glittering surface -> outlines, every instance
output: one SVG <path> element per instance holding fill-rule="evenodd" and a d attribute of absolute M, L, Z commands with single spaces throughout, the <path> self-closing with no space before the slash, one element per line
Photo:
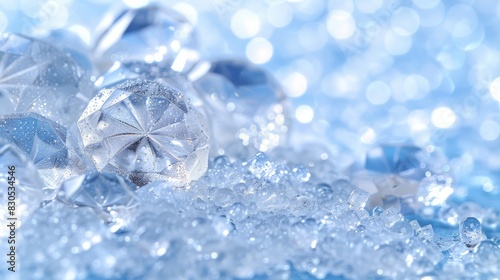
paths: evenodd
<path fill-rule="evenodd" d="M 176 89 L 207 121 L 211 131 L 210 154 L 193 182 L 176 185 L 149 176 L 131 196 L 133 207 L 123 207 L 124 201 L 92 207 L 73 207 L 61 192 L 59 199 L 41 198 L 37 190 L 17 233 L 20 268 L 17 275 L 24 279 L 130 279 L 400 279 L 498 279 L 500 258 L 499 119 L 500 79 L 498 30 L 500 5 L 494 1 L 386 0 L 361 1 L 291 0 L 183 0 L 134 0 L 36 1 L 0 1 L 0 30 L 32 36 L 51 43 L 85 71 L 78 86 L 85 89 L 112 90 L 123 81 L 136 79 Z M 107 197 L 123 198 L 123 192 L 104 192 L 125 185 L 118 175 L 108 174 L 114 183 L 83 187 L 77 181 L 87 177 L 100 178 L 95 162 L 107 162 L 111 157 L 83 143 L 89 134 L 78 129 L 74 121 L 63 122 L 51 108 L 44 116 L 65 126 L 71 178 L 62 185 L 102 202 Z M 21 148 L 8 144 L 7 154 L 0 153 L 0 184 L 2 188 L 11 162 L 19 166 L 19 188 L 38 185 L 38 174 L 27 179 L 24 173 L 42 174 Z M 241 93 L 236 69 L 225 73 L 209 68 L 220 61 L 248 64 L 276 80 L 275 86 L 262 82 L 247 95 Z M 105 170 L 125 174 L 140 170 L 144 165 L 120 159 L 114 162 L 128 171 Z M 1 78 L 13 68 L 0 68 L 0 99 L 10 98 L 12 92 Z M 284 102 L 291 105 L 278 113 L 259 109 Z M 204 70 L 218 77 L 202 85 Z M 130 154 L 149 160 L 156 157 L 139 152 Z M 7 252 L 6 241 L 1 237 L 0 250 Z M 275 123 L 280 112 L 286 122 Z M 9 141 L 10 134 L 0 133 L 0 138 Z M 63 81 L 45 76 L 42 81 Z M 119 124 L 109 128 L 120 134 Z M 287 127 L 275 134 L 281 123 Z M 161 1 L 162 9 L 151 8 Z M 9 272 L 2 267 L 1 278 Z M 89 132 L 99 128 L 90 124 Z M 139 85 L 137 91 L 148 91 Z"/>

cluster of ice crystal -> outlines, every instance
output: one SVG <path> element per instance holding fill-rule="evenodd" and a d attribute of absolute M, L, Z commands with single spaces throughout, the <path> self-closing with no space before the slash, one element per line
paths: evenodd
<path fill-rule="evenodd" d="M 34 256 L 42 262 L 29 261 L 29 275 L 35 275 L 33 279 L 41 279 L 54 275 L 66 276 L 69 272 L 74 279 L 97 278 L 160 278 L 166 275 L 171 279 L 201 278 L 219 279 L 250 278 L 261 275 L 272 278 L 290 278 L 293 271 L 300 271 L 321 278 L 331 275 L 342 275 L 348 278 L 411 278 L 428 276 L 447 277 L 451 274 L 457 277 L 465 273 L 493 277 L 498 271 L 495 265 L 486 265 L 481 259 L 491 264 L 500 262 L 500 248 L 497 239 L 486 239 L 477 219 L 468 218 L 461 222 L 459 231 L 447 236 L 435 233 L 431 225 L 422 226 L 415 220 L 409 221 L 393 208 L 385 209 L 378 207 L 369 212 L 365 206 L 370 197 L 368 193 L 358 190 L 344 179 L 326 183 L 316 176 L 306 181 L 293 171 L 293 167 L 269 159 L 263 153 L 246 162 L 230 162 L 226 156 L 212 159 L 207 173 L 188 190 L 175 188 L 164 182 L 155 182 L 138 189 L 135 195 L 140 198 L 137 216 L 116 231 L 116 224 L 102 222 L 87 208 L 72 209 L 56 201 L 48 204 L 34 215 L 21 232 L 20 241 L 28 244 L 20 252 L 20 257 L 29 260 Z M 89 192 L 88 187 L 96 190 L 97 186 L 74 184 L 82 179 L 77 178 L 70 184 L 83 189 L 82 198 L 100 197 L 98 193 Z M 31 244 L 41 229 L 47 232 L 43 249 Z"/>

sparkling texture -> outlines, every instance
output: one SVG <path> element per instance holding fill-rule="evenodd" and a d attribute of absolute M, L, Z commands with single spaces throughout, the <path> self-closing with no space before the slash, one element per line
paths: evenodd
<path fill-rule="evenodd" d="M 158 63 L 177 72 L 184 72 L 190 69 L 199 56 L 195 49 L 197 41 L 192 24 L 187 21 L 184 16 L 173 10 L 158 4 L 153 4 L 141 8 L 111 11 L 103 20 L 97 30 L 98 36 L 93 47 L 93 53 L 98 69 L 103 72 L 113 65 L 113 62 L 137 62 Z"/>
<path fill-rule="evenodd" d="M 154 81 L 133 80 L 109 89 L 103 89 L 90 103 L 78 122 L 78 127 L 80 131 L 85 150 L 92 158 L 98 171 L 114 172 L 126 175 L 135 183 L 141 186 L 155 180 L 166 180 L 179 185 L 185 184 L 202 176 L 207 167 L 209 143 L 208 133 L 204 118 L 184 100 L 182 93 L 177 91 L 173 88 Z"/>
<path fill-rule="evenodd" d="M 0 116 L 0 137 L 20 148 L 31 160 L 35 165 L 43 181 L 46 191 L 56 190 L 68 174 L 66 174 L 69 161 L 68 156 L 68 149 L 66 145 L 66 129 L 57 123 L 35 113 L 23 113 L 21 114 L 16 114 Z"/>
<path fill-rule="evenodd" d="M 12 144 L 0 139 L 0 207 L 0 220 L 4 226 L 0 230 L 0 239 L 9 236 L 10 229 L 5 226 L 9 223 L 8 218 L 16 217 L 21 223 L 27 220 L 28 216 L 38 208 L 40 203 L 48 197 L 42 192 L 43 184 L 34 165 L 22 151 Z M 8 211 L 8 201 L 15 201 L 15 208 L 12 212 Z M 15 187 L 15 200 L 9 199 L 9 196 L 14 192 L 8 187 Z"/>
<path fill-rule="evenodd" d="M 20 35 L 4 33 L 0 39 L 0 110 L 2 114 L 29 112 L 34 112 L 63 124 L 68 124 L 76 120 L 84 109 L 89 96 L 92 94 L 89 87 L 81 89 L 83 72 L 75 62 L 63 52 L 47 43 Z M 87 81 L 82 83 L 91 84 Z"/>
<path fill-rule="evenodd" d="M 223 124 L 215 134 L 206 173 L 182 189 L 169 179 L 134 181 L 145 185 L 135 191 L 138 200 L 129 200 L 133 207 L 117 206 L 101 207 L 98 193 L 103 189 L 109 198 L 123 198 L 121 186 L 135 188 L 131 183 L 113 184 L 131 174 L 111 168 L 100 176 L 83 138 L 93 134 L 82 133 L 76 123 L 68 123 L 66 141 L 71 176 L 78 175 L 68 186 L 82 186 L 76 181 L 90 175 L 100 182 L 70 197 L 97 207 L 80 207 L 62 202 L 64 190 L 58 200 L 49 198 L 28 215 L 16 232 L 17 273 L 0 268 L 0 279 L 134 279 L 498 279 L 500 256 L 500 167 L 498 102 L 500 98 L 500 65 L 498 4 L 494 1 L 386 0 L 364 1 L 288 0 L 264 0 L 164 1 L 171 8 L 184 14 L 191 24 L 186 34 L 174 23 L 165 28 L 167 9 L 144 0 L 94 1 L 20 1 L 0 2 L 0 29 L 45 38 L 80 64 L 86 60 L 100 69 L 80 81 L 90 81 L 103 91 L 111 91 L 131 82 L 156 83 L 183 94 L 186 105 L 196 108 L 212 126 Z M 252 88 L 255 98 L 250 115 L 237 113 L 239 105 L 247 103 L 237 81 L 218 84 L 235 85 L 221 90 L 236 99 L 228 102 L 191 86 L 188 80 L 196 82 L 210 74 L 212 63 L 199 62 L 190 68 L 199 52 L 204 61 L 250 61 L 261 65 L 283 85 L 283 92 L 293 107 L 284 107 L 286 133 L 277 146 L 257 147 L 251 133 L 275 129 L 274 112 L 257 125 L 253 112 L 276 102 L 263 97 L 264 90 Z M 131 118 L 112 122 L 114 139 L 126 140 Z M 126 160 L 115 158 L 113 164 L 127 165 L 157 158 L 132 150 Z M 201 43 L 195 50 L 183 39 L 194 38 L 193 25 Z M 112 109 L 114 116 L 122 116 L 133 108 L 139 110 L 137 105 Z M 219 80 L 228 81 L 240 74 L 230 69 Z M 75 34 L 91 49 L 80 48 L 70 34 Z M 0 237 L 0 251 L 8 252 L 8 239 Z M 105 14 L 111 4 L 130 7 Z M 106 55 L 118 45 L 130 48 Z M 80 60 L 73 50 L 90 57 Z M 92 125 L 87 131 L 109 128 Z M 147 94 L 148 88 L 141 85 L 136 88 Z M 124 145 L 106 145 L 103 156 L 109 148 Z M 87 194 L 97 199 L 85 200 Z M 259 88 L 270 88 L 264 82 Z"/>
<path fill-rule="evenodd" d="M 258 67 L 242 61 L 223 60 L 212 62 L 207 72 L 195 81 L 195 85 L 211 116 L 211 124 L 213 136 L 213 151 L 218 153 L 223 152 L 226 147 L 235 141 L 251 146 L 263 152 L 270 150 L 280 144 L 284 144 L 289 127 L 287 99 L 280 86 L 269 73 Z"/>
<path fill-rule="evenodd" d="M 245 162 L 232 162 L 225 156 L 210 160 L 208 172 L 188 189 L 175 188 L 170 183 L 155 181 L 131 193 L 137 187 L 118 175 L 91 173 L 65 181 L 57 198 L 65 204 L 51 202 L 35 213 L 21 232 L 20 241 L 30 244 L 40 230 L 48 230 L 55 238 L 43 241 L 59 253 L 61 258 L 80 258 L 84 260 L 64 267 L 77 271 L 82 278 L 100 274 L 103 278 L 122 277 L 157 278 L 176 267 L 202 266 L 206 269 L 173 269 L 178 278 L 201 278 L 209 275 L 213 279 L 225 274 L 232 278 L 251 278 L 261 274 L 276 275 L 292 272 L 291 268 L 279 266 L 288 263 L 318 278 L 339 273 L 364 278 L 380 273 L 395 278 L 410 275 L 421 275 L 432 272 L 445 274 L 447 266 L 439 268 L 438 264 L 447 261 L 449 254 L 462 264 L 469 254 L 478 254 L 476 258 L 492 263 L 495 259 L 496 249 L 483 245 L 478 253 L 470 252 L 467 243 L 477 230 L 473 227 L 460 241 L 434 234 L 431 225 L 420 226 L 417 221 L 408 222 L 395 208 L 377 211 L 371 215 L 362 208 L 369 195 L 354 188 L 346 180 L 338 180 L 330 184 L 313 184 L 325 179 L 313 177 L 306 181 L 294 173 L 294 168 L 274 160 L 262 153 Z M 21 257 L 28 259 L 34 252 L 38 258 L 49 260 L 51 255 L 35 246 L 31 251 L 24 245 L 19 253 Z M 61 272 L 61 265 L 40 271 L 39 278 Z M 481 262 L 475 269 L 487 273 L 494 272 Z M 342 269 L 330 262 L 342 262 L 357 269 Z M 262 261 L 247 261 L 241 252 L 253 256 Z M 380 262 L 369 262 L 375 255 Z M 85 208 L 92 208 L 98 213 L 88 212 Z M 196 257 L 201 254 L 207 257 L 200 260 Z M 307 263 L 317 263 L 308 269 Z M 152 264 L 155 269 L 144 269 Z M 74 211 L 68 208 L 79 206 Z M 140 262 L 141 266 L 130 265 Z M 106 222 L 100 223 L 98 217 Z"/>
<path fill-rule="evenodd" d="M 486 243 L 478 246 L 477 252 L 472 252 L 462 241 L 437 234 L 431 238 L 431 226 L 420 227 L 416 221 L 409 222 L 393 207 L 373 216 L 361 210 L 348 208 L 349 195 L 342 192 L 348 185 L 345 181 L 329 185 L 314 186 L 291 175 L 293 167 L 281 164 L 280 171 L 264 176 L 268 166 L 280 166 L 279 162 L 259 155 L 260 165 L 253 165 L 251 173 L 248 168 L 252 161 L 231 163 L 225 156 L 210 161 L 208 172 L 188 189 L 177 188 L 168 183 L 156 181 L 135 191 L 140 200 L 137 216 L 133 214 L 121 231 L 115 231 L 116 223 L 100 223 L 86 206 L 74 209 L 52 202 L 34 214 L 20 236 L 20 241 L 31 244 L 41 226 L 56 238 L 44 239 L 45 243 L 55 247 L 61 258 L 79 258 L 84 261 L 74 262 L 66 266 L 59 263 L 49 269 L 42 269 L 38 278 L 61 272 L 62 267 L 74 269 L 83 279 L 95 274 L 107 279 L 114 277 L 159 278 L 166 273 L 174 273 L 176 278 L 219 278 L 223 275 L 230 278 L 253 278 L 263 274 L 276 275 L 298 273 L 294 267 L 312 277 L 323 278 L 329 275 L 349 275 L 355 278 L 368 278 L 376 274 L 391 278 L 420 276 L 428 274 L 448 275 L 447 266 L 439 266 L 451 258 L 461 264 L 469 264 L 479 259 L 491 264 L 499 247 L 489 247 Z M 23 246 L 19 253 L 21 257 L 29 259 L 29 255 L 35 253 L 41 259 L 51 259 L 50 255 L 38 246 L 31 250 Z M 334 211 L 328 211 L 318 206 L 325 197 L 330 200 L 335 197 Z M 494 270 L 482 262 L 468 272 L 490 273 Z M 113 175 L 92 174 L 91 178 L 109 182 L 103 179 Z M 118 184 L 114 176 L 110 185 L 128 189 L 129 184 Z M 70 186 L 86 177 L 78 177 L 67 182 Z M 100 183 L 94 185 L 89 181 L 89 190 L 97 190 Z M 468 260 L 469 254 L 475 254 L 475 258 Z M 42 264 L 32 263 L 34 269 Z M 343 263 L 346 267 L 331 264 Z"/>

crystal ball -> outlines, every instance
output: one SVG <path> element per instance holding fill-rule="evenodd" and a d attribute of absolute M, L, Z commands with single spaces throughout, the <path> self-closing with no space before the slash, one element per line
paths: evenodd
<path fill-rule="evenodd" d="M 86 153 L 90 155 L 98 171 L 123 174 L 136 184 L 142 186 L 156 180 L 168 181 L 175 185 L 181 186 L 203 175 L 208 165 L 209 139 L 206 121 L 202 115 L 185 100 L 183 94 L 174 88 L 156 81 L 138 79 L 128 81 L 109 88 L 102 89 L 94 99 L 93 98 L 77 123 Z"/>
<path fill-rule="evenodd" d="M 34 112 L 65 125 L 75 122 L 86 106 L 87 97 L 92 94 L 86 91 L 92 87 L 84 87 L 82 81 L 83 72 L 79 66 L 68 56 L 62 51 L 45 42 L 20 35 L 4 33 L 0 38 L 0 110 L 1 114 L 29 112 Z"/>
<path fill-rule="evenodd" d="M 277 81 L 267 72 L 263 69 L 244 61 L 228 60 L 214 61 L 205 73 L 195 80 L 194 84 L 211 115 L 211 129 L 214 136 L 212 146 L 215 153 L 224 154 L 224 149 L 235 141 L 239 141 L 244 145 L 250 145 L 263 152 L 268 151 L 284 143 L 289 128 L 288 107 L 286 95 Z"/>
<path fill-rule="evenodd" d="M 200 54 L 196 51 L 197 41 L 193 25 L 182 15 L 173 10 L 158 4 L 153 4 L 141 8 L 112 11 L 103 20 L 96 31 L 98 35 L 93 48 L 94 60 L 98 69 L 103 72 L 110 68 L 114 62 L 137 62 L 158 63 L 179 72 L 186 72 L 197 60 Z"/>
<path fill-rule="evenodd" d="M 34 164 L 38 171 L 43 182 L 44 190 L 49 194 L 54 192 L 67 177 L 69 172 L 68 168 L 69 158 L 68 149 L 66 145 L 66 128 L 59 124 L 36 113 L 23 113 L 0 116 L 0 138 L 17 146 L 21 151 L 25 153 Z"/>

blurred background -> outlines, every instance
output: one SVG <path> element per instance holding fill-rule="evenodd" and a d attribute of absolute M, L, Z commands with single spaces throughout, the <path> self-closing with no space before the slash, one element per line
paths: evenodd
<path fill-rule="evenodd" d="M 476 1 L 472 0 L 450 1 L 428 0 L 347 0 L 337 1 L 315 0 L 201 0 L 179 1 L 164 0 L 158 1 L 183 13 L 196 27 L 203 59 L 244 57 L 270 71 L 284 87 L 293 105 L 294 126 L 291 139 L 294 148 L 308 147 L 321 158 L 330 157 L 340 169 L 347 169 L 363 158 L 367 150 L 381 144 L 408 144 L 443 150 L 451 162 L 451 166 L 458 178 L 458 183 L 452 200 L 459 202 L 470 200 L 498 209 L 500 156 L 500 65 L 499 44 L 500 2 L 491 0 Z M 142 0 L 14 0 L 0 1 L 0 32 L 14 32 L 44 38 L 51 30 L 63 28 L 75 33 L 87 46 L 92 44 L 95 29 L 106 12 L 116 6 L 140 7 L 156 1 Z"/>

